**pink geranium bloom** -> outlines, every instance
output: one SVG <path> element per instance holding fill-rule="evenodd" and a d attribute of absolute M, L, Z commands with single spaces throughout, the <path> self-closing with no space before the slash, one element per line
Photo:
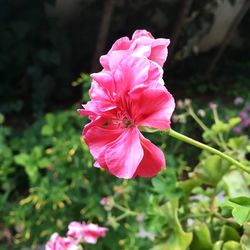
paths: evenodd
<path fill-rule="evenodd" d="M 96 161 L 94 166 L 104 168 L 117 177 L 126 179 L 134 177 L 138 175 L 144 177 L 151 177 L 157 174 L 165 165 L 165 160 L 164 155 L 161 150 L 144 137 L 139 130 L 140 127 L 145 126 L 161 129 L 170 129 L 170 119 L 175 106 L 174 100 L 172 96 L 163 85 L 162 74 L 162 69 L 155 63 L 144 57 L 127 56 L 121 60 L 117 68 L 111 71 L 105 71 L 92 75 L 93 80 L 90 92 L 91 101 L 84 105 L 84 109 L 79 110 L 79 114 L 87 116 L 93 121 L 83 129 L 83 137 Z"/>
<path fill-rule="evenodd" d="M 170 43 L 170 40 L 161 38 L 155 39 L 152 34 L 144 30 L 136 30 L 133 35 L 131 40 L 127 37 L 123 37 L 117 40 L 113 45 L 109 52 L 105 55 L 100 57 L 100 62 L 105 70 L 112 70 L 116 68 L 124 57 L 128 55 L 131 55 L 139 57 L 145 57 L 157 63 L 162 67 L 167 58 L 168 52 L 167 48 Z"/>
<path fill-rule="evenodd" d="M 101 237 L 103 237 L 105 236 L 108 229 L 104 227 L 99 227 L 98 225 L 94 224 L 86 224 L 85 222 L 81 223 L 77 222 L 71 222 L 68 227 L 68 229 L 69 229 L 67 234 L 68 236 L 73 238 L 74 239 L 78 242 L 85 242 L 91 244 L 96 244 L 97 240 Z"/>
<path fill-rule="evenodd" d="M 46 244 L 45 249 L 48 250 L 80 250 L 80 248 L 77 244 L 74 239 L 70 238 L 67 238 L 59 236 L 57 233 L 54 233 L 51 237 L 50 241 Z"/>
<path fill-rule="evenodd" d="M 100 201 L 100 204 L 104 206 L 108 205 L 110 198 L 109 196 L 105 196 L 107 197 L 103 197 Z"/>

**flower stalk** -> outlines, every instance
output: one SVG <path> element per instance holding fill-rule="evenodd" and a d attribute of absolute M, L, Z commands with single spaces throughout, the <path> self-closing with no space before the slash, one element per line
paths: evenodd
<path fill-rule="evenodd" d="M 179 133 L 172 129 L 170 129 L 166 131 L 168 135 L 172 137 L 187 143 L 202 149 L 207 151 L 213 154 L 215 154 L 226 160 L 238 168 L 247 173 L 250 174 L 250 168 L 245 166 L 231 157 L 224 153 L 218 150 L 200 142 L 184 135 Z"/>

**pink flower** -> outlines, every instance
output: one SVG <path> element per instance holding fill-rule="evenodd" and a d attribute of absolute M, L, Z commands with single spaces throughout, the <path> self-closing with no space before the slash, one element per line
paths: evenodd
<path fill-rule="evenodd" d="M 241 97 L 236 97 L 234 100 L 234 104 L 237 105 L 239 105 L 243 103 L 244 101 L 245 100 Z"/>
<path fill-rule="evenodd" d="M 91 101 L 84 105 L 84 109 L 79 110 L 79 113 L 90 118 L 92 122 L 86 126 L 83 131 L 83 136 L 95 160 L 95 166 L 104 168 L 117 177 L 127 179 L 132 178 L 138 175 L 144 177 L 151 177 L 157 174 L 165 165 L 165 160 L 164 155 L 161 150 L 144 137 L 139 130 L 140 127 L 145 126 L 161 129 L 170 129 L 170 119 L 175 106 L 174 99 L 164 86 L 162 78 L 163 71 L 158 65 L 144 57 L 127 56 L 121 60 L 115 69 L 111 71 L 105 71 L 92 75 L 93 80 L 90 92 Z"/>
<path fill-rule="evenodd" d="M 241 122 L 240 126 L 244 128 L 249 127 L 250 125 L 250 118 L 249 118 L 245 119 L 245 120 Z"/>
<path fill-rule="evenodd" d="M 154 38 L 151 33 L 150 33 L 145 30 L 136 30 L 133 35 L 131 40 L 127 37 L 123 37 L 117 40 L 113 45 L 109 52 L 105 55 L 100 57 L 100 62 L 105 70 L 112 70 L 116 68 L 119 64 L 122 59 L 128 55 L 131 55 L 139 57 L 145 57 L 155 62 L 162 67 L 167 58 L 168 52 L 167 48 L 170 43 L 170 40 L 161 38 L 157 39 Z"/>
<path fill-rule="evenodd" d="M 73 238 L 74 239 L 78 242 L 85 242 L 91 244 L 96 244 L 98 238 L 103 237 L 105 236 L 108 229 L 104 227 L 99 227 L 98 225 L 94 224 L 86 224 L 85 222 L 81 223 L 77 222 L 71 222 L 68 227 L 68 229 L 69 229 L 67 234 L 68 236 Z"/>
<path fill-rule="evenodd" d="M 248 114 L 246 112 L 242 111 L 239 113 L 239 117 L 243 120 L 247 119 L 248 118 Z"/>
<path fill-rule="evenodd" d="M 50 241 L 47 243 L 45 249 L 48 250 L 80 250 L 80 248 L 77 244 L 74 239 L 70 238 L 67 238 L 59 236 L 57 233 L 54 233 L 51 237 Z"/>
<path fill-rule="evenodd" d="M 109 196 L 105 196 L 107 197 L 103 197 L 100 201 L 100 204 L 104 206 L 106 206 L 108 203 L 110 199 L 110 197 Z"/>
<path fill-rule="evenodd" d="M 103 197 L 100 201 L 100 203 L 104 208 L 106 210 L 111 210 L 113 208 L 114 202 L 113 198 L 110 196 L 105 196 L 107 197 Z"/>
<path fill-rule="evenodd" d="M 241 127 L 235 127 L 234 126 L 233 131 L 238 134 L 241 133 L 242 130 Z"/>

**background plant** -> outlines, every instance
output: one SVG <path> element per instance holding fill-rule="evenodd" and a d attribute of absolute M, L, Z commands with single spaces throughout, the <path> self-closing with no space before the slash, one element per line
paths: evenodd
<path fill-rule="evenodd" d="M 146 134 L 153 142 L 158 144 L 166 154 L 168 168 L 152 180 L 140 178 L 128 181 L 119 180 L 100 170 L 92 167 L 93 161 L 85 144 L 81 140 L 80 130 L 83 125 L 73 106 L 72 110 L 59 112 L 55 114 L 49 113 L 45 117 L 23 132 L 16 132 L 5 126 L 1 125 L 1 177 L 0 182 L 1 194 L 1 215 L 3 219 L 1 223 L 2 232 L 1 237 L 2 249 L 8 249 L 7 246 L 18 250 L 23 246 L 28 246 L 45 243 L 53 232 L 66 233 L 67 225 L 72 220 L 93 222 L 108 226 L 110 230 L 105 238 L 101 239 L 93 249 L 169 249 L 198 249 L 202 246 L 208 249 L 238 249 L 248 249 L 249 225 L 249 176 L 235 169 L 226 162 L 216 156 L 187 147 L 164 135 L 154 134 Z M 198 137 L 197 129 L 202 124 L 207 127 L 203 133 L 203 137 L 206 142 L 224 151 L 245 164 L 249 164 L 246 158 L 249 153 L 249 138 L 244 134 L 240 135 L 233 133 L 233 127 L 240 123 L 240 118 L 231 116 L 228 121 L 223 118 L 232 113 L 232 109 L 224 109 L 224 116 L 219 113 L 215 104 L 204 112 L 206 116 L 200 119 L 189 100 L 182 102 L 182 109 L 178 109 L 174 118 L 176 129 L 188 132 Z M 108 196 L 110 201 L 103 207 L 100 203 L 101 199 Z M 194 133 L 194 125 L 190 126 L 194 116 L 198 123 Z"/>

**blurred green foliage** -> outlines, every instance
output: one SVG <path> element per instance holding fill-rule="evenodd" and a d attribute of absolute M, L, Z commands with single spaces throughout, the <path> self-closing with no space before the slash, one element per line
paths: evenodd
<path fill-rule="evenodd" d="M 4 233 L 0 234 L 1 249 L 19 249 L 45 243 L 53 232 L 59 232 L 62 236 L 66 232 L 68 223 L 72 221 L 86 221 L 109 227 L 109 232 L 105 238 L 99 240 L 97 245 L 88 247 L 88 249 L 155 249 L 190 250 L 205 249 L 210 250 L 249 249 L 249 213 L 250 179 L 248 175 L 241 172 L 223 160 L 206 152 L 193 151 L 189 146 L 183 145 L 162 134 L 149 134 L 152 141 L 163 149 L 168 163 L 167 169 L 157 176 L 151 179 L 137 178 L 133 180 L 120 180 L 101 170 L 93 167 L 93 160 L 86 145 L 81 138 L 81 128 L 86 123 L 85 119 L 79 116 L 74 106 L 72 110 L 50 113 L 22 132 L 18 132 L 3 125 L 4 120 L 2 116 L 0 130 L 0 208 L 1 220 L 0 227 Z M 236 159 L 249 166 L 249 161 L 245 158 L 249 152 L 249 140 L 246 135 L 236 136 L 232 131 L 232 122 L 238 118 L 232 118 L 226 121 L 219 117 L 219 113 L 207 112 L 206 116 L 210 116 L 210 123 L 203 135 L 207 143 L 220 149 L 231 155 Z M 186 127 L 190 131 L 189 124 L 191 104 L 189 102 L 184 110 L 177 110 L 178 117 L 182 117 L 182 123 L 176 125 Z M 109 203 L 103 207 L 100 203 L 101 198 L 109 196 Z M 190 156 L 198 159 L 194 164 Z M 215 113 L 216 119 L 212 118 Z"/>

